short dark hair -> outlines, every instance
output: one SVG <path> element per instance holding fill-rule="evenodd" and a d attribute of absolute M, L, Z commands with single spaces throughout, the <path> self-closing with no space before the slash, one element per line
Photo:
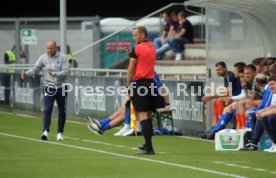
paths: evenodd
<path fill-rule="evenodd" d="M 181 11 L 177 14 L 179 15 L 183 18 L 186 18 L 186 13 L 183 11 Z"/>
<path fill-rule="evenodd" d="M 147 29 L 143 26 L 137 26 L 132 29 L 135 30 L 137 29 L 139 33 L 141 33 L 145 35 L 146 38 L 147 36 Z"/>
<path fill-rule="evenodd" d="M 244 71 L 244 67 L 247 65 L 243 62 L 238 62 L 234 64 L 234 67 L 236 67 L 239 73 L 243 73 Z"/>
<path fill-rule="evenodd" d="M 272 57 L 269 57 L 267 63 L 268 67 L 269 66 L 275 63 L 276 59 L 276 58 Z"/>
<path fill-rule="evenodd" d="M 264 57 L 258 57 L 260 58 L 256 58 L 252 60 L 252 64 L 257 65 L 261 65 L 262 61 L 263 61 Z"/>
<path fill-rule="evenodd" d="M 252 64 L 248 64 L 250 65 L 247 65 L 243 68 L 246 69 L 250 69 L 255 72 L 256 72 L 256 67 Z"/>
<path fill-rule="evenodd" d="M 268 80 L 269 81 L 276 81 L 276 75 L 274 74 L 275 75 L 271 75 Z"/>
<path fill-rule="evenodd" d="M 221 61 L 219 63 L 218 61 L 215 65 L 215 67 L 218 67 L 219 65 L 225 68 L 227 68 L 226 64 L 224 63 L 226 62 Z"/>
<path fill-rule="evenodd" d="M 272 64 L 269 68 L 269 72 L 273 75 L 276 74 L 276 63 Z"/>
<path fill-rule="evenodd" d="M 171 11 L 170 16 L 178 15 L 178 12 L 174 11 Z"/>
<path fill-rule="evenodd" d="M 171 16 L 170 15 L 169 11 L 166 10 L 161 13 L 162 14 L 166 14 L 167 16 Z"/>
<path fill-rule="evenodd" d="M 261 63 L 262 68 L 263 67 L 268 65 L 268 58 L 264 58 Z"/>

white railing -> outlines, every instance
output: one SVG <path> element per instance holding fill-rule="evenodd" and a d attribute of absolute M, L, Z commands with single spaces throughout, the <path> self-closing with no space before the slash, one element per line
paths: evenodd
<path fill-rule="evenodd" d="M 126 77 L 127 71 L 128 70 L 118 69 L 97 69 L 77 68 L 70 68 L 70 75 L 87 76 L 92 76 L 119 77 Z M 186 72 L 184 71 L 180 73 L 170 72 L 158 72 L 158 74 L 162 80 L 205 80 L 206 73 Z M 9 69 L 14 69 L 16 73 L 20 73 L 29 69 L 34 64 L 13 64 L 11 65 L 0 65 L 0 72 L 6 72 L 8 68 Z"/>
<path fill-rule="evenodd" d="M 137 20 L 130 24 L 123 27 L 108 35 L 102 38 L 97 41 L 90 44 L 78 50 L 73 52 L 73 55 L 76 55 L 98 44 L 99 44 L 109 38 L 116 35 L 121 32 L 128 28 L 133 26 L 139 22 L 147 18 L 151 17 L 156 14 L 168 9 L 169 8 L 173 6 L 179 5 L 183 5 L 184 7 L 184 3 L 171 3 L 166 6 L 155 11 Z"/>

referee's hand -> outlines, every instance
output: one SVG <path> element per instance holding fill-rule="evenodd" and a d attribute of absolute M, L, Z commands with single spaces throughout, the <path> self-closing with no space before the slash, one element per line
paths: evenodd
<path fill-rule="evenodd" d="M 130 58 L 131 50 L 129 48 L 125 48 L 125 52 Z"/>

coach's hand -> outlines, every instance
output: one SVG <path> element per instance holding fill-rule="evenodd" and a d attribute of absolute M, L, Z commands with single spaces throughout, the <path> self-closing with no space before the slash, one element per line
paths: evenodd
<path fill-rule="evenodd" d="M 52 71 L 52 69 L 48 69 L 47 71 L 50 76 L 52 76 L 53 69 Z"/>
<path fill-rule="evenodd" d="M 26 72 L 23 71 L 21 74 L 21 78 L 22 80 L 26 80 L 27 79 L 27 75 Z"/>

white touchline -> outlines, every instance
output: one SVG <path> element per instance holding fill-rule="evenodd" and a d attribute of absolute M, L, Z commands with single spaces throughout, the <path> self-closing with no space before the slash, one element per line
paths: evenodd
<path fill-rule="evenodd" d="M 104 154 L 112 155 L 114 156 L 127 158 L 141 160 L 170 166 L 179 167 L 193 170 L 210 173 L 220 175 L 231 177 L 240 178 L 246 178 L 246 177 L 238 175 L 225 173 L 226 172 L 221 172 L 208 169 L 200 168 L 186 165 L 174 163 L 167 162 L 165 161 L 157 160 L 146 158 L 133 156 L 110 152 L 96 149 L 78 146 L 67 144 L 57 142 L 47 141 L 43 141 L 39 139 L 37 139 L 26 137 L 10 134 L 0 132 L 0 135 L 10 137 L 16 138 L 33 141 L 38 142 L 46 143 L 49 144 L 58 145 L 71 148 L 75 148 L 75 149 L 91 151 Z"/>
<path fill-rule="evenodd" d="M 269 172 L 269 171 L 265 169 L 261 168 L 253 168 L 249 166 L 244 166 L 236 164 L 224 162 L 218 161 L 214 161 L 214 163 L 219 164 L 223 164 L 227 166 L 236 167 L 246 169 L 251 169 L 255 171 L 265 172 Z M 274 173 L 272 172 L 270 172 L 270 173 Z"/>

